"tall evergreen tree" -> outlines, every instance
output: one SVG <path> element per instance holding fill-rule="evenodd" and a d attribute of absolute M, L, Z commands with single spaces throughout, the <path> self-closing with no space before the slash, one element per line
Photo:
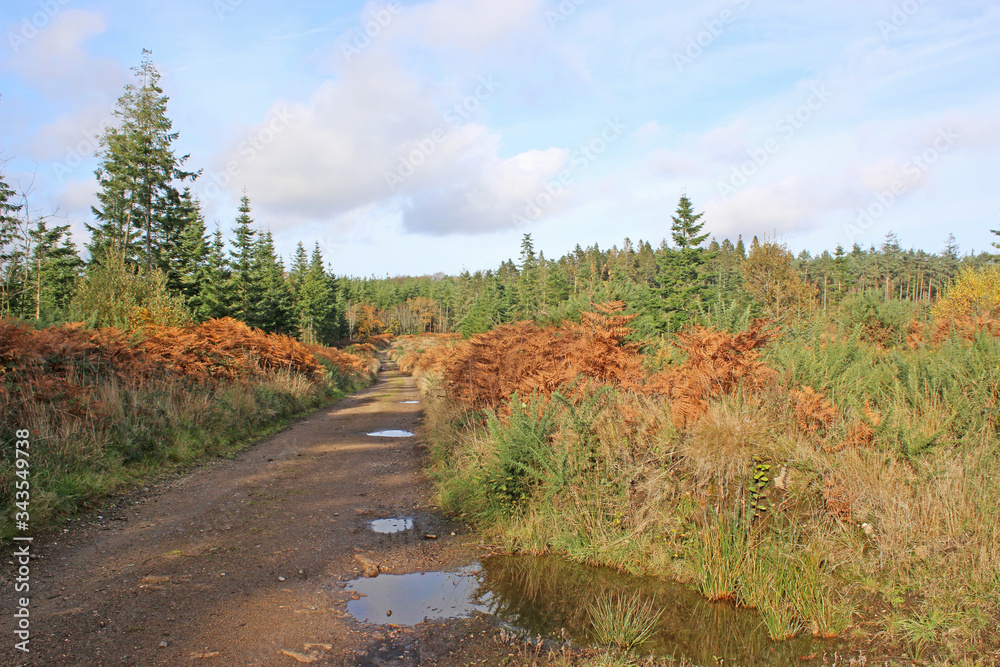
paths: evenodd
<path fill-rule="evenodd" d="M 701 246 L 710 234 L 701 232 L 705 224 L 701 220 L 703 213 L 696 213 L 687 195 L 682 195 L 679 201 L 676 215 L 672 216 L 671 236 L 675 247 L 665 249 L 659 257 L 659 272 L 657 280 L 660 286 L 664 316 L 661 325 L 663 329 L 674 331 L 693 320 L 701 303 L 708 300 L 710 295 L 705 283 L 704 269 L 712 255 Z"/>
<path fill-rule="evenodd" d="M 271 232 L 267 231 L 261 237 L 255 246 L 251 270 L 252 282 L 259 286 L 260 298 L 250 308 L 247 323 L 269 332 L 288 333 L 293 329 L 292 318 L 292 295 L 285 280 L 283 263 L 276 253 Z"/>
<path fill-rule="evenodd" d="M 293 264 L 292 275 L 299 275 L 294 283 L 296 287 L 294 299 L 295 324 L 300 333 L 300 339 L 307 344 L 326 342 L 333 342 L 337 335 L 336 330 L 335 306 L 333 284 L 325 269 L 319 243 L 315 246 L 307 263 L 304 248 L 300 243 Z"/>
<path fill-rule="evenodd" d="M 251 216 L 251 209 L 248 195 L 244 191 L 239 209 L 230 257 L 230 282 L 231 314 L 236 318 L 249 324 L 254 321 L 256 312 L 263 294 L 262 275 L 254 270 L 256 247 L 254 222 Z"/>
<path fill-rule="evenodd" d="M 136 82 L 127 84 L 114 112 L 119 124 L 108 128 L 101 138 L 97 156 L 101 162 L 95 172 L 100 189 L 97 194 L 99 205 L 92 208 L 97 224 L 86 226 L 93 233 L 88 248 L 94 260 L 99 261 L 110 247 L 118 248 L 127 262 L 140 262 L 148 268 L 155 267 L 165 271 L 170 268 L 171 246 L 177 242 L 184 217 L 177 210 L 181 201 L 174 183 L 196 178 L 196 173 L 184 171 L 182 167 L 188 156 L 176 157 L 172 145 L 178 137 L 166 112 L 168 99 L 159 85 L 160 76 L 151 59 L 151 52 L 144 49 L 141 65 L 133 69 Z"/>
<path fill-rule="evenodd" d="M 181 205 L 179 210 L 183 215 L 183 227 L 180 233 L 176 251 L 176 257 L 168 274 L 168 283 L 174 291 L 179 292 L 194 313 L 200 313 L 202 304 L 201 291 L 208 281 L 206 272 L 208 256 L 210 252 L 209 241 L 206 235 L 206 226 L 198 201 L 192 196 L 190 189 L 186 188 L 181 195 Z"/>
<path fill-rule="evenodd" d="M 84 265 L 69 235 L 69 225 L 60 225 L 49 229 L 44 218 L 40 218 L 33 229 L 29 231 L 32 249 L 28 264 L 29 270 L 26 288 L 27 297 L 21 302 L 31 308 L 22 308 L 22 317 L 29 315 L 39 320 L 46 316 L 56 316 L 68 306 L 74 294 L 76 283 L 82 272 Z"/>
<path fill-rule="evenodd" d="M 539 261 L 534 249 L 533 242 L 530 233 L 523 234 L 521 246 L 520 265 L 517 284 L 517 304 L 519 317 L 525 319 L 533 318 L 539 312 L 540 298 Z"/>
<path fill-rule="evenodd" d="M 217 225 L 209 245 L 202 274 L 204 277 L 200 285 L 198 296 L 199 303 L 195 312 L 196 317 L 201 321 L 233 315 L 233 304 L 234 298 L 231 271 L 222 234 L 221 228 Z"/>
<path fill-rule="evenodd" d="M 23 288 L 24 272 L 22 268 L 24 257 L 23 247 L 17 243 L 21 240 L 19 213 L 24 205 L 15 203 L 16 192 L 9 187 L 0 173 L 0 282 L 0 316 L 9 314 Z"/>

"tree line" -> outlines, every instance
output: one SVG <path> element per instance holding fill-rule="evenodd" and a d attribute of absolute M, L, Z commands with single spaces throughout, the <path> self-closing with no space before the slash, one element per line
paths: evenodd
<path fill-rule="evenodd" d="M 149 51 L 144 51 L 133 82 L 127 85 L 113 112 L 117 122 L 102 135 L 97 154 L 98 203 L 93 209 L 87 262 L 81 258 L 66 225 L 51 225 L 52 216 L 38 215 L 29 206 L 28 194 L 15 192 L 0 176 L 0 316 L 34 320 L 38 325 L 79 319 L 96 326 L 134 327 L 149 322 L 172 324 L 229 316 L 266 331 L 294 335 L 309 343 L 325 343 L 382 333 L 459 332 L 468 336 L 514 320 L 533 319 L 548 323 L 576 317 L 597 301 L 622 300 L 639 316 L 634 325 L 639 336 L 667 335 L 689 324 L 735 316 L 766 315 L 779 321 L 833 308 L 852 298 L 928 304 L 955 278 L 961 267 L 992 263 L 994 255 L 962 256 L 952 235 L 939 253 L 903 249 L 891 231 L 879 246 L 838 248 L 814 256 L 805 251 L 794 257 L 778 239 L 712 239 L 689 197 L 681 196 L 666 239 L 657 244 L 625 239 L 621 248 L 577 247 L 556 260 L 537 252 L 530 234 L 523 235 L 518 260 L 507 260 L 495 269 L 451 276 L 339 278 L 327 266 L 317 243 L 310 251 L 300 242 L 287 267 L 276 251 L 271 232 L 254 222 L 249 194 L 244 191 L 228 245 L 219 224 L 209 233 L 199 201 L 189 187 L 201 174 L 185 167 L 189 156 L 178 156 L 173 146 L 178 137 L 167 114 L 167 102 Z"/>

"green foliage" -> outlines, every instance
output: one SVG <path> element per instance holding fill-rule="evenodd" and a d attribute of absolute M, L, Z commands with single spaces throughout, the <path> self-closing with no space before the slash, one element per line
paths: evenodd
<path fill-rule="evenodd" d="M 167 325 L 179 325 L 191 321 L 192 317 L 182 297 L 170 295 L 167 289 L 167 278 L 161 271 L 128 264 L 118 252 L 108 252 L 101 264 L 91 264 L 70 305 L 70 311 L 73 318 L 83 320 L 96 327 L 108 326 L 128 330 L 149 322 Z"/>
<path fill-rule="evenodd" d="M 100 188 L 97 194 L 99 205 L 92 208 L 97 224 L 86 226 L 93 233 L 88 248 L 94 260 L 102 261 L 111 249 L 130 262 L 138 261 L 146 267 L 169 271 L 186 218 L 182 200 L 174 183 L 195 178 L 196 174 L 181 169 L 187 156 L 177 158 L 171 146 L 178 137 L 166 112 L 168 99 L 159 85 L 160 75 L 150 59 L 150 51 L 144 50 L 141 66 L 133 68 L 137 81 L 127 84 L 114 112 L 119 124 L 106 130 L 100 141 L 99 165 L 95 173 Z"/>
<path fill-rule="evenodd" d="M 526 403 L 516 394 L 509 400 L 510 414 L 504 422 L 492 413 L 487 415 L 487 431 L 493 444 L 496 458 L 484 465 L 483 482 L 487 496 L 488 509 L 491 513 L 506 514 L 516 509 L 518 504 L 529 499 L 536 489 L 554 474 L 558 476 L 565 467 L 565 460 L 556 458 L 548 440 L 557 428 L 556 414 L 552 405 L 539 396 L 533 396 Z"/>

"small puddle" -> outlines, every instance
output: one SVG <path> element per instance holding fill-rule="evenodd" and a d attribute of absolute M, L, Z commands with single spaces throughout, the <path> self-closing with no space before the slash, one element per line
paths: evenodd
<path fill-rule="evenodd" d="M 400 404 L 418 404 L 421 402 L 418 400 L 413 400 L 409 401 L 400 401 Z"/>
<path fill-rule="evenodd" d="M 369 529 L 377 533 L 390 534 L 412 530 L 414 526 L 414 522 L 413 518 L 385 518 L 373 520 L 368 522 Z"/>
<path fill-rule="evenodd" d="M 476 566 L 469 566 L 453 572 L 434 572 L 399 575 L 381 574 L 373 578 L 362 578 L 350 582 L 347 590 L 353 590 L 365 596 L 348 602 L 347 611 L 360 621 L 381 624 L 413 625 L 431 619 L 442 619 L 468 616 L 478 611 L 487 612 L 485 604 L 477 600 L 477 591 L 480 586 Z"/>
<path fill-rule="evenodd" d="M 379 431 L 367 433 L 368 436 L 377 437 L 385 437 L 394 438 L 411 437 L 415 435 L 411 432 L 403 430 L 382 430 L 384 431 Z"/>
<path fill-rule="evenodd" d="M 347 603 L 348 611 L 360 620 L 375 623 L 416 624 L 428 619 L 454 618 L 484 612 L 535 635 L 556 639 L 566 638 L 579 645 L 596 644 L 589 610 L 598 599 L 623 595 L 639 604 L 648 603 L 663 612 L 654 635 L 638 649 L 640 653 L 681 656 L 697 664 L 735 664 L 769 666 L 803 665 L 802 657 L 837 650 L 837 640 L 818 640 L 806 635 L 782 642 L 771 641 L 756 612 L 724 602 L 710 602 L 685 586 L 657 580 L 626 575 L 611 569 L 585 566 L 553 556 L 496 556 L 457 571 L 380 576 L 352 581 L 347 587 L 367 596 Z"/>

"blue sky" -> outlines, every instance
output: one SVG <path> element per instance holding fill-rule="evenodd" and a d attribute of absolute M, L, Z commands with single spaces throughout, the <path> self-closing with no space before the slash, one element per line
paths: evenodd
<path fill-rule="evenodd" d="M 432 0 L 381 3 L 237 0 L 102 0 L 7 0 L 0 11 L 0 154 L 7 183 L 29 190 L 32 211 L 66 219 L 82 245 L 94 195 L 94 142 L 146 47 L 160 71 L 180 154 L 191 154 L 187 166 L 205 171 L 195 184 L 210 226 L 217 220 L 228 234 L 243 187 L 249 192 L 256 221 L 270 229 L 286 258 L 298 243 L 319 241 L 335 273 L 354 275 L 420 274 L 491 268 L 518 254 L 521 234 L 531 233 L 537 247 L 553 259 L 579 245 L 620 246 L 624 239 L 659 241 L 669 236 L 670 216 L 683 192 L 704 215 L 705 229 L 718 238 L 777 236 L 795 252 L 877 244 L 892 230 L 905 246 L 939 252 L 952 232 L 963 252 L 987 250 L 1000 219 L 1000 3 L 983 1 L 851 0 L 832 2 L 729 0 L 666 3 L 649 0 Z"/>

